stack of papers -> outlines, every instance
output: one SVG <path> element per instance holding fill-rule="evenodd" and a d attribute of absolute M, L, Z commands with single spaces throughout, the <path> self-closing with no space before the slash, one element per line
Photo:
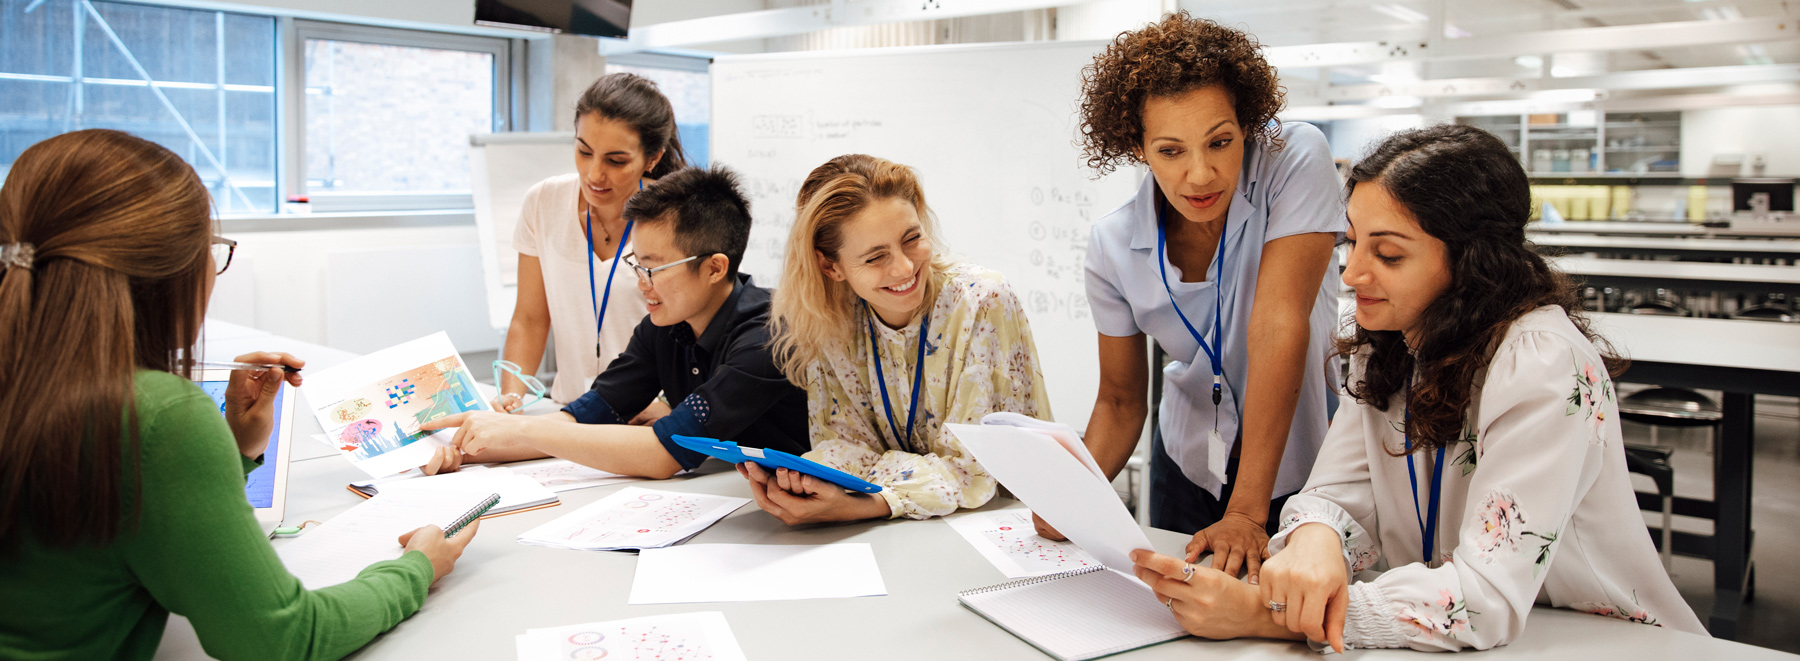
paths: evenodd
<path fill-rule="evenodd" d="M 510 464 L 505 467 L 515 473 L 527 476 L 554 492 L 561 492 L 639 480 L 640 478 L 607 472 L 585 466 L 568 460 L 552 458 L 538 461 Z"/>
<path fill-rule="evenodd" d="M 505 467 L 493 468 L 470 467 L 466 470 L 433 476 L 410 477 L 405 479 L 388 479 L 354 483 L 349 488 L 366 496 L 407 491 L 437 492 L 460 491 L 500 494 L 502 500 L 485 516 L 495 516 L 559 504 L 561 499 L 552 491 L 531 478 L 514 472 Z"/>
<path fill-rule="evenodd" d="M 710 659 L 716 661 L 742 661 L 746 659 L 722 613 L 712 611 L 646 617 L 552 628 L 531 629 L 516 638 L 519 661 L 545 661 L 575 659 L 604 659 L 624 661 L 673 661 Z"/>
<path fill-rule="evenodd" d="M 611 550 L 638 550 L 667 547 L 687 540 L 751 501 L 743 498 L 651 490 L 637 487 L 626 488 L 519 536 L 519 543 L 548 547 L 598 551 Z"/>
<path fill-rule="evenodd" d="M 628 603 L 632 605 L 736 601 L 755 601 L 880 596 L 888 594 L 869 543 L 836 543 L 815 545 L 701 544 L 646 550 L 640 555 Z"/>

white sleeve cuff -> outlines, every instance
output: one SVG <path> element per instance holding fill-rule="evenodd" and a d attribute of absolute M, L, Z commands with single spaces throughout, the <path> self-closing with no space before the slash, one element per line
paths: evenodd
<path fill-rule="evenodd" d="M 1344 639 L 1347 648 L 1370 649 L 1408 647 L 1409 629 L 1400 620 L 1395 606 L 1375 584 L 1357 581 L 1349 586 L 1349 601 L 1347 605 Z"/>

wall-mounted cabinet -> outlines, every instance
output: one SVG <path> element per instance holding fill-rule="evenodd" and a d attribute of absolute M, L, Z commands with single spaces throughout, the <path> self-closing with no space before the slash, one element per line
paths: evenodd
<path fill-rule="evenodd" d="M 1458 123 L 1479 127 L 1501 137 L 1532 177 L 1583 176 L 1648 178 L 1662 176 L 1679 177 L 1681 112 L 1624 112 L 1574 111 L 1566 113 L 1456 117 Z"/>

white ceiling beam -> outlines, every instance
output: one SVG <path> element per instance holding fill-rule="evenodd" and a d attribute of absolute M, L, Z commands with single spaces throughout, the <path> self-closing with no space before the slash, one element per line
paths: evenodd
<path fill-rule="evenodd" d="M 833 28 L 967 17 L 1084 4 L 1095 0 L 835 0 L 829 4 L 746 12 L 670 22 L 632 28 L 626 40 L 601 39 L 602 54 L 612 54 L 731 41 L 788 36 Z"/>
<path fill-rule="evenodd" d="M 1686 21 L 1620 26 L 1539 31 L 1441 40 L 1434 46 L 1421 41 L 1354 42 L 1266 48 L 1265 57 L 1276 67 L 1315 67 L 1379 63 L 1392 61 L 1430 59 L 1435 60 L 1505 58 L 1521 55 L 1563 52 L 1596 52 L 1726 44 L 1777 42 L 1800 38 L 1800 20 L 1786 17 L 1717 21 Z"/>
<path fill-rule="evenodd" d="M 1317 95 L 1294 100 L 1307 105 L 1351 101 L 1364 101 L 1388 97 L 1442 98 L 1520 94 L 1540 91 L 1573 89 L 1626 90 L 1652 90 L 1717 87 L 1727 85 L 1791 82 L 1800 82 L 1800 65 L 1784 64 L 1643 70 L 1615 72 L 1597 75 L 1559 78 L 1513 77 L 1441 79 L 1392 84 L 1362 84 L 1318 87 Z"/>

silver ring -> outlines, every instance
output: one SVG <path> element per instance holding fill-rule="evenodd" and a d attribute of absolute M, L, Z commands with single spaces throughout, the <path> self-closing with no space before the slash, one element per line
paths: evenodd
<path fill-rule="evenodd" d="M 1182 572 L 1184 576 L 1183 581 L 1191 584 L 1191 580 L 1195 572 L 1195 566 L 1190 563 L 1185 563 Z"/>
<path fill-rule="evenodd" d="M 1172 612 L 1173 610 L 1173 599 L 1171 598 L 1165 602 L 1165 607 Z"/>
<path fill-rule="evenodd" d="M 1281 602 L 1269 601 L 1266 605 L 1269 610 L 1273 612 L 1285 612 L 1287 609 L 1287 604 Z"/>

